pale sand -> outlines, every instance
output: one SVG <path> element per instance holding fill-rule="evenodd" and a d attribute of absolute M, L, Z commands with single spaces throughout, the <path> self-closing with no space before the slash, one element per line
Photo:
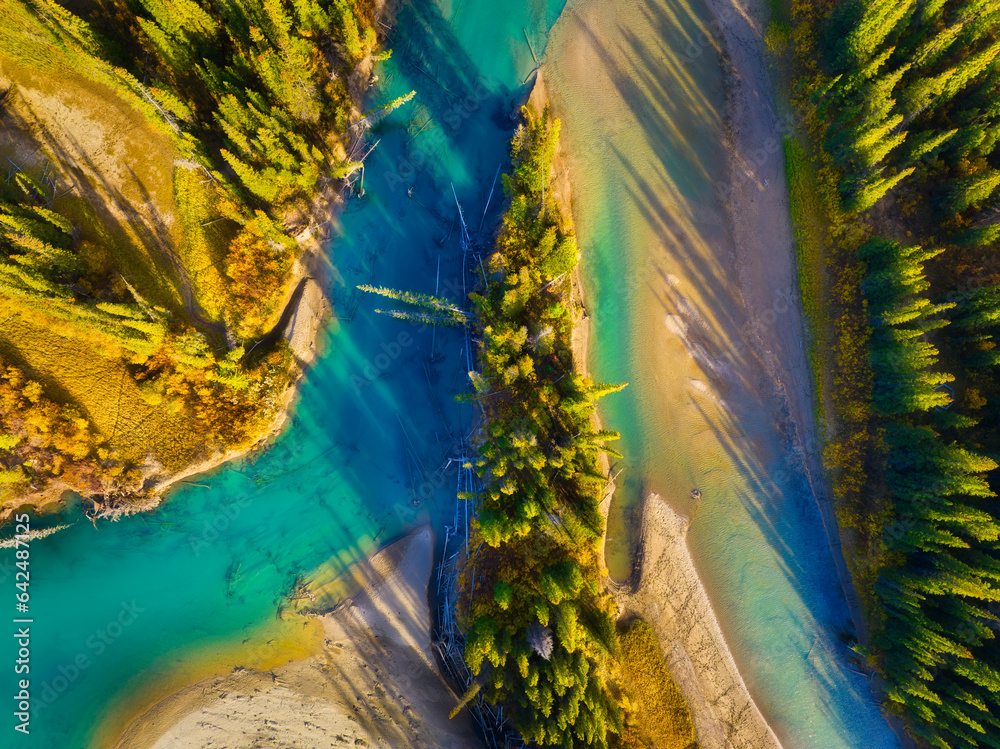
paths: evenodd
<path fill-rule="evenodd" d="M 779 749 L 781 744 L 762 717 L 739 673 L 687 547 L 687 521 L 654 493 L 645 500 L 642 520 L 644 539 L 643 560 L 639 579 L 634 591 L 612 589 L 622 615 L 637 613 L 650 622 L 661 644 L 668 670 L 691 709 L 698 745 L 703 749 L 718 747 L 737 749 Z"/>
<path fill-rule="evenodd" d="M 118 749 L 261 749 L 365 746 L 392 749 L 466 748 L 480 746 L 466 712 L 449 721 L 448 713 L 458 700 L 439 674 L 431 650 L 431 615 L 427 601 L 427 589 L 433 567 L 433 535 L 427 526 L 385 548 L 344 574 L 352 581 L 341 592 L 354 597 L 342 600 L 336 610 L 321 617 L 326 641 L 321 654 L 263 673 L 240 669 L 228 675 L 203 681 L 171 696 L 135 720 L 117 745 Z"/>

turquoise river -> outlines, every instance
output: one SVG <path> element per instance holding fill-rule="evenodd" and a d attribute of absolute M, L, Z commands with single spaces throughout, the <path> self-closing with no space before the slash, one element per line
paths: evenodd
<path fill-rule="evenodd" d="M 31 543 L 31 692 L 34 703 L 30 737 L 13 732 L 16 644 L 8 635 L 0 656 L 7 707 L 0 746 L 64 749 L 111 746 L 135 715 L 184 685 L 235 667 L 267 668 L 308 651 L 308 625 L 278 612 L 296 584 L 326 563 L 346 564 L 421 522 L 432 522 L 439 530 L 455 513 L 455 458 L 475 418 L 471 406 L 457 404 L 453 396 L 466 388 L 467 355 L 461 334 L 424 330 L 375 314 L 376 301 L 355 291 L 356 284 L 371 283 L 460 298 L 461 262 L 453 185 L 472 230 L 494 225 L 500 205 L 499 191 L 487 209 L 487 195 L 516 123 L 513 118 L 565 0 L 403 0 L 389 44 L 393 57 L 378 66 L 371 107 L 415 89 L 414 101 L 377 126 L 369 136 L 379 144 L 367 161 L 363 196 L 350 198 L 329 246 L 329 289 L 335 316 L 323 335 L 321 359 L 304 380 L 299 401 L 285 431 L 267 447 L 180 487 L 154 512 L 95 527 L 72 502 L 59 517 L 32 518 L 35 527 L 67 523 L 72 527 Z M 895 745 L 860 677 L 845 682 L 846 653 L 828 647 L 814 653 L 807 636 L 757 658 L 753 647 L 787 629 L 801 628 L 796 614 L 809 615 L 809 626 L 827 637 L 847 616 L 833 576 L 818 569 L 829 561 L 814 553 L 820 518 L 799 510 L 782 519 L 748 517 L 746 504 L 735 503 L 705 515 L 693 530 L 695 560 L 710 567 L 709 590 L 753 696 L 788 749 L 872 749 Z M 632 343 L 627 305 L 599 318 L 590 364 L 601 379 L 633 381 L 604 415 L 609 427 L 623 431 L 629 493 L 638 494 L 665 455 L 645 454 L 649 384 Z M 623 248 L 617 201 L 611 189 L 594 189 L 594 203 L 575 205 L 585 257 L 584 283 L 595 311 L 620 302 L 611 275 L 631 273 L 642 247 Z M 745 529 L 763 520 L 775 524 L 791 558 L 802 558 L 800 576 L 782 575 L 767 547 L 776 537 Z M 1 597 L 14 602 L 14 550 L 0 549 Z M 803 691 L 804 667 L 827 687 Z M 747 575 L 769 580 L 767 587 L 746 583 Z M 725 550 L 737 528 L 741 539 Z M 775 597 L 796 605 L 774 606 Z"/>

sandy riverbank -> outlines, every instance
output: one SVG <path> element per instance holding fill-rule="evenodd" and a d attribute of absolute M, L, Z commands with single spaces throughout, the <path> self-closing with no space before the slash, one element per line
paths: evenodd
<path fill-rule="evenodd" d="M 643 542 L 643 561 L 634 590 L 612 590 L 622 615 L 639 614 L 651 623 L 663 650 L 668 670 L 686 700 L 692 715 L 698 745 L 704 749 L 723 747 L 735 749 L 779 749 L 781 745 L 752 699 L 727 646 L 717 618 L 687 547 L 688 522 L 654 493 L 646 498 L 642 512 Z"/>
<path fill-rule="evenodd" d="M 431 749 L 444 746 L 462 749 L 479 745 L 465 712 L 450 721 L 447 714 L 458 700 L 437 672 L 431 649 L 431 618 L 426 594 L 433 566 L 433 534 L 424 526 L 347 571 L 338 585 L 326 580 L 313 603 L 334 606 L 335 610 L 319 617 L 324 631 L 324 646 L 319 654 L 264 673 L 242 669 L 195 684 L 167 698 L 134 720 L 117 745 L 118 749 L 177 749 L 215 747 L 230 749 L 299 748 L 365 746 L 392 749 Z"/>

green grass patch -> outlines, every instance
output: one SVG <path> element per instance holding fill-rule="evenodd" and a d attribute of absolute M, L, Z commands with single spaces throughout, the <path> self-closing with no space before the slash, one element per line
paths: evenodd
<path fill-rule="evenodd" d="M 181 247 L 181 259 L 189 277 L 195 304 L 209 320 L 222 322 L 230 299 L 227 289 L 230 282 L 225 274 L 227 248 L 236 235 L 238 227 L 230 220 L 219 216 L 217 202 L 221 197 L 204 173 L 186 168 L 177 168 L 174 177 L 175 199 L 184 231 Z"/>
<path fill-rule="evenodd" d="M 808 328 L 808 357 L 817 395 L 815 402 L 817 424 L 826 425 L 824 403 L 829 386 L 827 378 L 832 369 L 831 347 L 822 343 L 829 339 L 832 323 L 827 290 L 826 254 L 827 240 L 822 207 L 820 203 L 815 167 L 799 137 L 791 136 L 784 138 L 785 165 L 789 192 L 791 217 L 796 240 L 796 260 L 799 285 L 803 308 Z"/>
<path fill-rule="evenodd" d="M 21 3 L 14 0 L 0 0 L 0 11 L 3 15 L 3 21 L 0 25 L 0 58 L 9 58 L 40 72 L 53 71 L 57 66 L 57 61 L 62 55 L 51 34 L 38 19 L 36 15 Z"/>
<path fill-rule="evenodd" d="M 619 659 L 626 687 L 632 699 L 637 702 L 634 718 L 627 724 L 620 741 L 623 749 L 654 747 L 658 749 L 697 749 L 691 713 L 683 697 L 667 671 L 654 633 L 649 623 L 642 619 L 634 619 L 619 635 Z"/>

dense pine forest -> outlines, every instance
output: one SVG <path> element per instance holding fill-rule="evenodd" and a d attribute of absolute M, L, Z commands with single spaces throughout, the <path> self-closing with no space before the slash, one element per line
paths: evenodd
<path fill-rule="evenodd" d="M 5 387 L 15 393 L 0 404 L 0 499 L 40 490 L 51 478 L 82 492 L 141 491 L 143 463 L 175 469 L 212 450 L 242 446 L 258 438 L 277 409 L 289 377 L 291 358 L 281 336 L 269 335 L 290 295 L 300 253 L 342 181 L 358 167 L 348 152 L 377 113 L 363 120 L 356 104 L 367 87 L 375 44 L 376 5 L 365 0 L 258 0 L 235 2 L 136 0 L 3 0 L 7 20 L 0 31 L 0 117 L 12 148 L 2 153 L 7 171 L 0 183 L 0 343 Z M 96 163 L 108 149 L 86 149 L 87 128 L 104 125 L 118 143 L 123 121 L 139 134 L 133 150 L 111 165 Z M 80 116 L 80 129 L 67 133 L 38 113 L 56 99 L 65 117 Z M 76 143 L 94 162 L 83 163 L 68 153 Z M 47 412 L 56 428 L 41 425 L 39 411 Z M 43 357 L 56 348 L 55 362 Z"/>
<path fill-rule="evenodd" d="M 833 472 L 841 522 L 853 540 L 852 568 L 867 604 L 872 633 L 867 655 L 884 679 L 889 708 L 906 716 L 910 732 L 924 745 L 950 749 L 1000 746 L 1000 652 L 995 639 L 1000 622 L 1000 520 L 996 495 L 1000 454 L 1000 349 L 1000 267 L 995 258 L 1000 245 L 1000 6 L 993 0 L 864 0 L 853 2 L 794 0 L 793 27 L 797 74 L 795 94 L 810 142 L 788 144 L 793 190 L 812 177 L 812 195 L 795 194 L 799 238 L 823 249 L 830 327 L 816 326 L 817 336 L 830 347 L 833 376 L 820 382 L 833 405 L 827 461 Z M 822 217 L 822 230 L 806 219 Z"/>

